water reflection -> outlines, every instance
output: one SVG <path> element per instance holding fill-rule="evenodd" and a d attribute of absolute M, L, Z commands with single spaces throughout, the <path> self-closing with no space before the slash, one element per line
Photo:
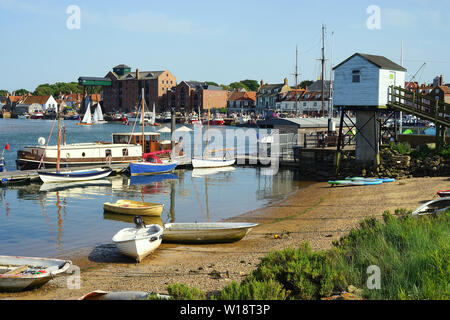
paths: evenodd
<path fill-rule="evenodd" d="M 72 189 L 80 189 L 85 187 L 98 186 L 111 186 L 112 184 L 111 180 L 105 179 L 97 179 L 99 180 L 85 181 L 73 182 L 51 183 L 44 183 L 40 186 L 39 191 L 41 192 L 45 192 L 58 191 Z M 81 190 L 77 190 L 78 193 Z"/>
<path fill-rule="evenodd" d="M 133 225 L 133 217 L 103 212 L 103 203 L 124 199 L 165 204 L 163 214 L 155 220 L 145 220 L 146 224 L 174 222 L 197 222 L 217 221 L 256 209 L 298 188 L 299 184 L 295 172 L 282 170 L 275 176 L 263 176 L 259 168 L 249 167 L 228 167 L 213 169 L 177 170 L 172 174 L 133 177 L 122 175 L 113 176 L 105 179 L 80 183 L 60 184 L 33 184 L 25 186 L 9 186 L 0 190 L 0 207 L 6 213 L 0 216 L 0 246 L 2 254 L 33 255 L 51 256 L 66 250 L 89 246 L 100 243 L 110 243 L 112 237 L 119 229 Z"/>
<path fill-rule="evenodd" d="M 134 216 L 130 215 L 119 214 L 105 211 L 103 214 L 103 218 L 107 220 L 126 222 L 127 223 L 134 224 Z M 146 216 L 142 216 L 142 220 L 143 219 L 145 224 L 147 225 L 154 224 L 158 224 L 162 226 L 163 226 L 163 221 L 161 217 Z"/>

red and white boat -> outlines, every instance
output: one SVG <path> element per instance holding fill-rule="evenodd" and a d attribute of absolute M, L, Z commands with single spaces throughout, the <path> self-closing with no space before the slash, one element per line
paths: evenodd
<path fill-rule="evenodd" d="M 206 125 L 224 125 L 224 121 L 222 117 L 216 117 L 213 119 L 203 121 L 203 124 Z"/>
<path fill-rule="evenodd" d="M 438 191 L 437 194 L 441 197 L 450 197 L 450 190 L 440 190 L 442 191 Z"/>

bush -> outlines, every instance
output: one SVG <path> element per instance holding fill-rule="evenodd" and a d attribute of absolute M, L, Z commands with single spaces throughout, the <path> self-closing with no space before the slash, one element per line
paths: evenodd
<path fill-rule="evenodd" d="M 167 287 L 168 292 L 170 296 L 172 296 L 173 299 L 178 300 L 204 300 L 206 296 L 205 293 L 198 289 L 194 287 L 195 288 L 190 288 L 183 284 L 172 284 Z"/>
<path fill-rule="evenodd" d="M 222 291 L 217 295 L 216 299 L 221 300 L 284 300 L 286 296 L 286 292 L 285 291 L 280 283 L 276 281 L 271 279 L 266 281 L 258 281 L 254 279 L 250 278 L 245 280 L 240 284 L 234 281 L 229 285 L 222 289 Z"/>
<path fill-rule="evenodd" d="M 396 144 L 393 142 L 391 142 L 389 147 L 391 151 L 396 151 L 403 155 L 409 155 L 411 152 L 412 151 L 411 146 L 408 142 L 400 143 Z"/>
<path fill-rule="evenodd" d="M 279 282 L 288 293 L 289 297 L 303 299 L 316 299 L 321 297 L 330 295 L 338 287 L 340 290 L 346 286 L 345 282 L 333 268 L 333 264 L 326 252 L 322 251 L 314 252 L 308 244 L 304 243 L 297 249 L 290 248 L 280 251 L 269 253 L 267 257 L 263 258 L 257 269 L 250 275 L 251 279 L 259 281 L 267 281 L 271 280 Z"/>

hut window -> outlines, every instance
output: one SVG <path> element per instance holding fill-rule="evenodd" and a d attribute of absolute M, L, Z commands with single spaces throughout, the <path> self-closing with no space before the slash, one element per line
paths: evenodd
<path fill-rule="evenodd" d="M 353 70 L 352 73 L 352 82 L 355 83 L 359 83 L 360 81 L 360 70 Z"/>

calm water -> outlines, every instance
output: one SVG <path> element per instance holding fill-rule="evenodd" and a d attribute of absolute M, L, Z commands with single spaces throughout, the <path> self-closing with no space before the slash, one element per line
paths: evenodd
<path fill-rule="evenodd" d="M 216 221 L 262 207 L 272 201 L 277 200 L 302 186 L 293 171 L 281 171 L 275 176 L 263 176 L 261 169 L 250 167 L 233 167 L 220 169 L 176 170 L 174 174 L 140 177 L 117 176 L 102 180 L 93 181 L 83 185 L 72 185 L 69 189 L 56 185 L 49 189 L 46 185 L 34 184 L 26 186 L 3 187 L 0 191 L 0 255 L 56 256 L 77 248 L 92 247 L 99 244 L 110 243 L 113 235 L 121 228 L 132 226 L 132 217 L 103 213 L 103 202 L 114 202 L 119 199 L 141 200 L 151 202 L 163 203 L 165 207 L 161 218 L 146 223 L 209 221 Z M 39 137 L 43 136 L 47 140 L 53 121 L 0 119 L 0 145 L 2 150 L 7 141 L 11 150 L 5 154 L 8 170 L 15 170 L 16 151 L 30 144 L 34 145 Z M 76 126 L 74 121 L 66 121 L 68 143 L 102 140 L 110 141 L 112 132 L 129 132 L 130 128 L 119 124 L 98 125 L 87 128 Z"/>

